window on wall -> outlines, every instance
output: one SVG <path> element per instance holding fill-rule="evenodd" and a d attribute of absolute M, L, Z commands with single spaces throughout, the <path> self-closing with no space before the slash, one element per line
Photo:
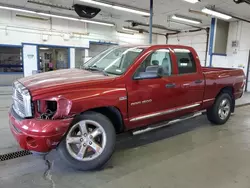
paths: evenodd
<path fill-rule="evenodd" d="M 175 49 L 174 52 L 175 50 L 175 54 L 177 58 L 177 59 L 179 74 L 184 74 L 195 73 L 196 71 L 196 64 L 194 58 L 192 54 L 189 50 L 185 49 Z"/>
<path fill-rule="evenodd" d="M 39 66 L 40 72 L 45 72 L 57 70 L 61 69 L 65 69 L 69 68 L 68 55 L 68 48 L 47 47 L 42 46 L 44 47 L 39 47 L 39 62 L 40 60 Z"/>
<path fill-rule="evenodd" d="M 22 48 L 20 47 L 0 47 L 0 73 L 9 73 L 18 72 L 22 73 L 23 71 L 22 51 Z"/>

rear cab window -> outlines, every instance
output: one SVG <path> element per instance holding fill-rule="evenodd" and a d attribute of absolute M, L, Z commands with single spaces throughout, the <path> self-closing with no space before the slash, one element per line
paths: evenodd
<path fill-rule="evenodd" d="M 174 49 L 175 55 L 176 55 L 177 63 L 178 70 L 179 74 L 189 74 L 196 73 L 197 71 L 196 63 L 192 53 L 190 50 L 186 49 Z"/>

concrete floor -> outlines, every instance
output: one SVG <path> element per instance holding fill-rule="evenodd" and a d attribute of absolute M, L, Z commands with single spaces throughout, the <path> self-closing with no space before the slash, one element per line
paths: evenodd
<path fill-rule="evenodd" d="M 11 104 L 11 95 L 1 95 L 0 93 L 0 154 L 2 154 L 15 151 L 20 150 L 9 129 L 8 122 L 8 113 L 9 107 Z"/>
<path fill-rule="evenodd" d="M 56 151 L 49 154 L 47 158 L 52 165 L 52 168 L 48 170 L 48 164 L 44 159 L 33 156 L 29 156 L 8 161 L 0 162 L 0 188 L 18 187 L 19 188 L 47 188 L 51 187 L 60 188 L 118 188 L 164 188 L 195 187 L 210 188 L 212 187 L 229 188 L 233 187 L 248 188 L 250 184 L 250 165 L 249 161 L 250 155 L 250 106 L 238 108 L 227 124 L 220 126 L 211 126 L 204 115 L 202 116 L 161 129 L 132 137 L 125 134 L 118 137 L 117 148 L 115 153 L 112 159 L 102 171 L 92 172 L 80 172 L 67 167 L 58 157 Z M 18 148 L 8 129 L 7 109 L 3 106 L 9 105 L 8 99 L 7 95 L 0 97 L 0 118 L 2 123 L 0 127 L 0 150 L 1 154 L 11 151 L 16 151 Z M 250 102 L 246 97 L 244 102 Z"/>
<path fill-rule="evenodd" d="M 0 87 L 0 133 L 0 140 L 1 138 L 0 145 L 0 155 L 3 154 L 20 150 L 20 149 L 13 137 L 9 129 L 8 122 L 8 111 L 10 106 L 12 102 L 11 95 L 11 87 Z M 238 105 L 244 105 L 249 104 L 250 106 L 250 93 L 245 93 L 243 97 L 235 102 Z"/>

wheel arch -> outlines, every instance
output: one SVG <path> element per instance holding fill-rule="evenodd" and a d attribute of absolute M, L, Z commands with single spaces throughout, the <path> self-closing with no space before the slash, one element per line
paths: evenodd
<path fill-rule="evenodd" d="M 112 106 L 108 106 L 106 107 L 101 107 L 90 109 L 86 111 L 81 113 L 82 114 L 89 111 L 96 112 L 102 114 L 108 118 L 112 123 L 116 131 L 116 133 L 120 133 L 124 131 L 125 129 L 124 123 L 122 115 L 120 111 L 117 107 Z"/>
<path fill-rule="evenodd" d="M 234 91 L 234 87 L 232 86 L 225 86 L 227 87 L 223 87 L 217 95 L 216 98 L 222 94 L 223 93 L 228 93 L 232 98 L 233 107 L 232 108 L 232 112 L 234 112 L 235 108 L 235 104 Z"/>

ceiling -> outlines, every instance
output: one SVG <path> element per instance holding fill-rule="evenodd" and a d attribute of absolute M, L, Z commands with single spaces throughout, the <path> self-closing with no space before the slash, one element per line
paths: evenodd
<path fill-rule="evenodd" d="M 236 5 L 232 0 L 203 0 L 199 3 L 193 4 L 186 2 L 182 0 L 154 0 L 154 16 L 153 20 L 154 24 L 158 24 L 167 27 L 180 30 L 193 28 L 186 25 L 174 23 L 170 21 L 170 17 L 174 14 L 179 14 L 185 16 L 202 20 L 202 24 L 199 26 L 205 27 L 210 25 L 211 18 L 203 15 L 191 13 L 190 14 L 189 9 L 193 9 L 199 11 L 206 6 L 214 6 L 217 10 L 250 20 L 250 6 L 244 3 Z M 104 7 L 99 7 L 103 10 L 101 12 L 95 19 L 111 22 L 114 22 L 119 30 L 121 30 L 122 26 L 130 26 L 130 24 L 124 21 L 129 20 L 133 20 L 145 23 L 149 23 L 149 18 L 138 15 L 120 11 Z M 25 0 L 0 0 L 1 3 L 12 5 L 16 5 L 24 7 L 46 11 L 50 11 L 54 13 L 63 13 L 68 15 L 72 15 L 76 16 L 76 13 L 74 11 L 58 9 L 29 3 Z M 149 10 L 149 0 L 109 0 L 109 2 L 118 3 L 123 5 L 142 9 Z M 88 4 L 75 0 L 41 0 L 39 1 L 70 7 L 75 3 L 84 4 Z M 165 31 L 161 30 L 154 29 L 155 32 L 165 33 Z M 147 26 L 143 28 L 148 29 Z"/>

